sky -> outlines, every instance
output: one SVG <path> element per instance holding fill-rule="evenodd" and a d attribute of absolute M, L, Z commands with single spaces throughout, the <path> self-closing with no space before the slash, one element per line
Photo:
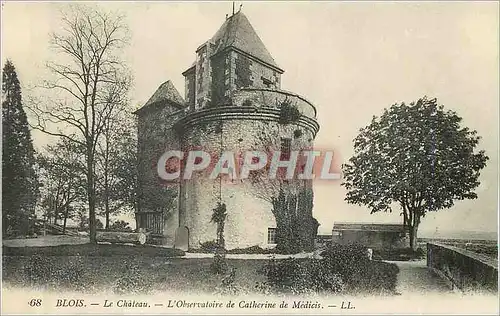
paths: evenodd
<path fill-rule="evenodd" d="M 353 140 L 360 128 L 368 125 L 373 115 L 380 115 L 384 109 L 395 103 L 414 101 L 423 96 L 436 97 L 441 104 L 462 116 L 464 125 L 476 130 L 483 138 L 479 147 L 485 150 L 490 159 L 480 178 L 481 184 L 477 189 L 478 199 L 457 202 L 455 207 L 427 215 L 421 225 L 420 231 L 423 235 L 441 232 L 466 230 L 470 231 L 497 232 L 498 218 L 499 44 L 499 8 L 497 2 L 312 2 L 298 1 L 294 2 L 236 2 L 236 9 L 242 4 L 242 9 L 275 60 L 286 71 L 282 76 L 282 88 L 302 95 L 315 104 L 321 128 L 315 140 L 315 147 L 335 150 L 338 159 L 345 163 L 353 153 Z M 134 76 L 134 85 L 130 96 L 135 107 L 144 104 L 161 83 L 171 79 L 182 95 L 184 91 L 184 79 L 181 73 L 189 67 L 195 58 L 195 50 L 215 33 L 231 10 L 232 2 L 124 2 L 99 4 L 102 8 L 124 13 L 131 32 L 131 44 L 123 53 Z M 45 62 L 54 56 L 48 44 L 49 33 L 58 29 L 60 4 L 47 2 L 31 3 L 2 2 L 2 64 L 8 58 L 13 61 L 25 92 L 43 78 Z M 402 222 L 398 209 L 391 213 L 371 214 L 367 208 L 347 204 L 344 200 L 345 192 L 339 181 L 315 183 L 314 216 L 320 221 L 320 233 L 330 232 L 335 221 Z M 34 132 L 35 147 L 40 147 L 54 140 Z"/>

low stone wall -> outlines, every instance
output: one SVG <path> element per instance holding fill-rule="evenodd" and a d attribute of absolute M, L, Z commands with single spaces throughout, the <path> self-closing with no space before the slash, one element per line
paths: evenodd
<path fill-rule="evenodd" d="M 452 246 L 435 243 L 427 243 L 427 267 L 445 280 L 453 289 L 457 289 L 463 291 L 471 291 L 482 290 L 498 292 L 498 261 L 487 256 Z"/>

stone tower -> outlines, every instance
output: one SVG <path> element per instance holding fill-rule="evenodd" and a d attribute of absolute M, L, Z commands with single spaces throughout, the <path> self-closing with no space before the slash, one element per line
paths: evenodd
<path fill-rule="evenodd" d="M 165 150 L 180 150 L 185 151 L 196 148 L 212 153 L 221 154 L 226 151 L 239 152 L 250 150 L 277 150 L 285 154 L 290 151 L 311 148 L 319 126 L 316 120 L 316 108 L 302 96 L 281 89 L 281 76 L 284 72 L 276 63 L 243 13 L 238 12 L 227 19 L 213 37 L 196 49 L 196 60 L 183 74 L 185 78 L 185 99 L 181 97 L 170 81 L 162 84 L 148 102 L 137 111 L 139 135 L 139 199 L 136 217 L 138 227 L 152 231 L 162 243 L 171 246 L 178 246 L 188 241 L 190 248 L 198 248 L 201 243 L 216 239 L 216 225 L 210 222 L 212 211 L 219 203 L 225 203 L 227 211 L 224 236 L 226 248 L 242 248 L 257 245 L 263 247 L 273 246 L 276 226 L 276 220 L 273 214 L 272 199 L 276 197 L 277 191 L 272 181 L 259 181 L 255 178 L 240 180 L 209 179 L 202 176 L 167 184 L 160 180 L 157 173 L 156 163 Z M 300 187 L 312 188 L 311 180 L 294 180 L 278 184 L 290 190 Z M 283 120 L 283 106 L 290 106 L 297 110 L 298 116 L 291 120 Z"/>

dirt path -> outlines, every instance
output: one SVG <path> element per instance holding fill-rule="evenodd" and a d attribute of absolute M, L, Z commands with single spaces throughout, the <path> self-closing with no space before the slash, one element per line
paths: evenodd
<path fill-rule="evenodd" d="M 425 260 L 421 261 L 390 261 L 396 264 L 400 270 L 398 277 L 397 291 L 403 295 L 412 294 L 423 294 L 427 295 L 449 293 L 453 293 L 451 289 L 447 286 L 445 282 L 436 275 L 435 275 L 427 269 Z"/>
<path fill-rule="evenodd" d="M 60 235 L 49 235 L 47 236 L 41 236 L 37 238 L 17 239 L 6 240 L 2 240 L 2 245 L 9 247 L 33 247 L 54 246 L 61 245 L 80 244 L 84 244 L 89 242 L 89 237 L 83 237 Z"/>

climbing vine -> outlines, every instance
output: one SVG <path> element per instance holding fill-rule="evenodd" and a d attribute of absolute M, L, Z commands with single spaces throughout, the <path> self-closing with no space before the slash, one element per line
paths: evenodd
<path fill-rule="evenodd" d="M 272 201 L 273 208 L 272 209 L 277 224 L 276 233 L 277 250 L 282 253 L 295 253 L 303 251 L 311 251 L 314 247 L 314 240 L 317 234 L 317 230 L 319 225 L 316 219 L 312 217 L 313 199 L 313 193 L 311 188 L 304 188 L 296 194 L 280 189 L 278 196 L 274 197 Z"/>
<path fill-rule="evenodd" d="M 279 106 L 280 110 L 280 114 L 279 121 L 280 124 L 289 124 L 295 122 L 299 120 L 301 116 L 301 114 L 296 105 L 292 103 L 289 99 L 284 99 Z"/>

